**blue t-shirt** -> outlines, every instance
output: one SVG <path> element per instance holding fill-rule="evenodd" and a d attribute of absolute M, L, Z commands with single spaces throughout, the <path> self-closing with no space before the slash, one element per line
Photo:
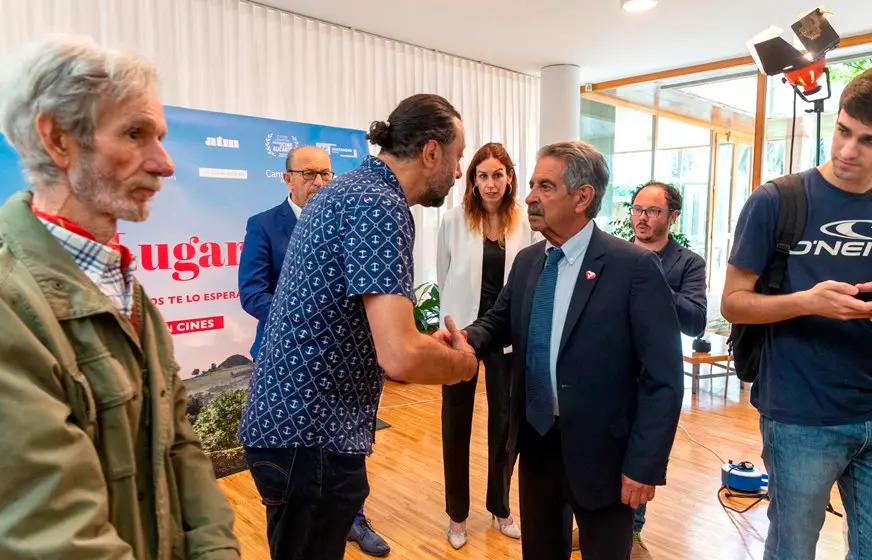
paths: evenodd
<path fill-rule="evenodd" d="M 398 294 L 414 301 L 413 280 L 414 222 L 404 194 L 394 173 L 380 159 L 369 156 L 359 168 L 340 176 L 318 191 L 305 207 L 290 240 L 268 318 L 238 435 L 244 446 L 261 448 L 318 447 L 332 452 L 350 454 L 371 454 L 376 417 L 385 374 L 378 364 L 361 294 Z"/>
<path fill-rule="evenodd" d="M 804 316 L 772 325 L 764 346 L 758 378 L 752 388 L 751 401 L 766 418 L 785 423 L 822 426 L 857 423 L 872 419 L 872 322 L 865 320 L 840 321 L 817 316 Z M 848 193 L 827 182 L 816 168 L 801 174 L 808 198 L 808 217 L 802 240 L 790 254 L 783 286 L 784 293 L 804 291 L 823 281 L 832 280 L 854 284 L 872 281 L 872 192 L 861 194 Z M 771 183 L 754 190 L 739 216 L 730 262 L 734 266 L 761 274 L 771 261 L 775 250 L 779 201 L 776 189 Z"/>

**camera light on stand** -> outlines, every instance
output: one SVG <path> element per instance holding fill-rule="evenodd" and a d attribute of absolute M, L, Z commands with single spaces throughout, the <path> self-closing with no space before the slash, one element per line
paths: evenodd
<path fill-rule="evenodd" d="M 805 96 L 810 96 L 820 91 L 822 86 L 818 82 L 823 75 L 826 67 L 826 58 L 824 57 L 805 66 L 795 70 L 784 73 L 784 76 L 790 84 L 800 89 Z"/>

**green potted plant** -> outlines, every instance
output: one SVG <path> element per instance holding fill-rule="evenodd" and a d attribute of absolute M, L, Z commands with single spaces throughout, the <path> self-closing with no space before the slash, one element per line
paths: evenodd
<path fill-rule="evenodd" d="M 436 331 L 439 327 L 440 298 L 438 286 L 434 283 L 424 283 L 415 288 L 416 303 L 414 307 L 414 317 L 417 329 L 424 334 L 431 334 Z"/>

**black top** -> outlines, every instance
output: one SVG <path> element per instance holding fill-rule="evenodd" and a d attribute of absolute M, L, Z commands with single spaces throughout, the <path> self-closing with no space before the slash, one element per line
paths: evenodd
<path fill-rule="evenodd" d="M 481 293 L 480 312 L 485 312 L 492 306 L 503 287 L 505 267 L 505 248 L 500 246 L 499 241 L 491 241 L 485 237 L 483 241 L 483 252 Z"/>

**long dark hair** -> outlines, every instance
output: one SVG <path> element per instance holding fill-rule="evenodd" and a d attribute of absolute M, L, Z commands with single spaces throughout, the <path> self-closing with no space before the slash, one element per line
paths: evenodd
<path fill-rule="evenodd" d="M 496 158 L 504 166 L 509 177 L 508 187 L 498 209 L 501 227 L 499 238 L 500 244 L 504 246 L 506 237 L 513 232 L 519 221 L 520 208 L 517 201 L 518 181 L 513 162 L 504 146 L 498 143 L 488 143 L 481 147 L 476 153 L 469 164 L 466 175 L 466 188 L 462 204 L 468 226 L 472 232 L 483 236 L 483 230 L 482 223 L 487 214 L 481 195 L 475 193 L 475 178 L 478 166 L 487 159 Z"/>

